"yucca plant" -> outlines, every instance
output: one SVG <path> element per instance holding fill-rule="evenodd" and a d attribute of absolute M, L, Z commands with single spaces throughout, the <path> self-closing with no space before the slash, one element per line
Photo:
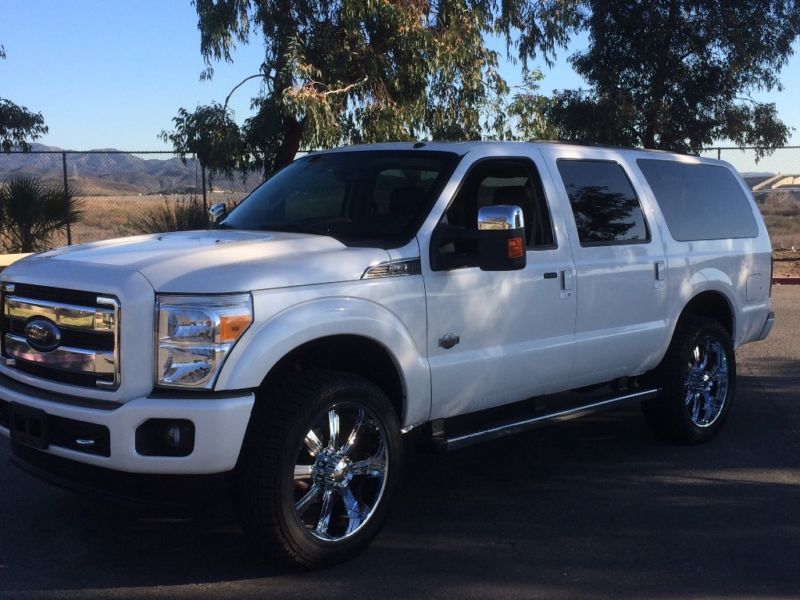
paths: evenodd
<path fill-rule="evenodd" d="M 42 251 L 50 248 L 52 239 L 55 234 L 65 231 L 68 225 L 76 222 L 81 210 L 82 201 L 76 198 L 70 190 L 62 187 L 47 185 L 40 178 L 25 175 L 13 177 L 5 185 L 0 184 L 0 244 L 5 252 L 24 253 Z"/>

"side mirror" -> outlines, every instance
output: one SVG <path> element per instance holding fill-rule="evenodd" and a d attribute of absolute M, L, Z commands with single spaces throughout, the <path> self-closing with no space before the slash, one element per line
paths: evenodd
<path fill-rule="evenodd" d="M 434 231 L 431 241 L 431 266 L 434 271 L 476 266 L 485 271 L 522 270 L 526 265 L 526 244 L 523 211 L 517 206 L 496 205 L 483 207 L 479 210 L 477 229 L 458 227 L 440 223 Z"/>
<path fill-rule="evenodd" d="M 479 268 L 486 271 L 518 270 L 526 267 L 526 246 L 524 217 L 521 207 L 510 205 L 495 205 L 480 208 L 478 214 L 478 225 L 479 235 L 478 240 Z"/>
<path fill-rule="evenodd" d="M 210 207 L 209 212 L 209 220 L 212 225 L 216 225 L 220 223 L 227 215 L 227 209 L 225 203 L 216 203 Z"/>

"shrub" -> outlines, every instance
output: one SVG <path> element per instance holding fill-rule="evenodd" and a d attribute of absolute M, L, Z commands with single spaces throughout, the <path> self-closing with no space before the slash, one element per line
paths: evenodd
<path fill-rule="evenodd" d="M 140 221 L 130 222 L 130 229 L 135 233 L 146 234 L 205 229 L 209 227 L 208 215 L 203 207 L 202 200 L 196 196 L 189 199 L 165 200 L 162 206 L 149 210 Z M 236 206 L 236 202 L 226 202 L 229 211 Z"/>
<path fill-rule="evenodd" d="M 5 252 L 18 253 L 34 252 L 49 249 L 54 235 L 65 231 L 68 225 L 76 222 L 81 211 L 82 201 L 76 198 L 71 190 L 56 186 L 47 185 L 39 178 L 24 175 L 14 177 L 0 188 L 0 245 Z"/>

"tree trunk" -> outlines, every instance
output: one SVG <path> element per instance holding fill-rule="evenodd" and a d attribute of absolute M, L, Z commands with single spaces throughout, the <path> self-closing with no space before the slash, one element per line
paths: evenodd
<path fill-rule="evenodd" d="M 281 143 L 276 152 L 272 168 L 272 172 L 274 173 L 291 163 L 294 159 L 301 145 L 304 128 L 304 121 L 298 121 L 294 116 L 287 116 L 285 120 L 284 133 Z"/>

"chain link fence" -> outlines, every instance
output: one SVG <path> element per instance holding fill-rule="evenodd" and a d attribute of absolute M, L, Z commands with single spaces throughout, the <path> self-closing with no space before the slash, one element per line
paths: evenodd
<path fill-rule="evenodd" d="M 35 149 L 29 152 L 0 153 L 0 186 L 7 185 L 13 178 L 21 176 L 35 177 L 47 186 L 68 190 L 78 199 L 80 211 L 75 222 L 52 237 L 49 243 L 52 247 L 165 230 L 176 214 L 188 211 L 204 219 L 209 205 L 221 202 L 231 205 L 239 201 L 260 183 L 260 177 L 252 175 L 247 179 L 216 179 L 212 187 L 203 194 L 203 174 L 197 160 L 188 157 L 185 163 L 172 152 L 99 150 L 85 152 Z M 775 248 L 800 248 L 800 146 L 781 148 L 759 159 L 755 148 L 710 148 L 702 152 L 703 156 L 727 160 L 743 175 L 751 188 L 768 225 Z M 0 247 L 0 252 L 20 250 Z"/>
<path fill-rule="evenodd" d="M 769 231 L 773 247 L 777 249 L 800 249 L 800 146 L 786 146 L 759 158 L 756 148 L 742 148 L 728 147 L 710 148 L 703 152 L 703 156 L 725 160 L 734 166 L 744 177 L 752 191 Z"/>
<path fill-rule="evenodd" d="M 170 221 L 188 215 L 190 224 L 198 218 L 205 219 L 209 205 L 221 202 L 231 205 L 238 202 L 260 183 L 260 178 L 252 175 L 245 180 L 216 178 L 211 186 L 207 184 L 204 195 L 203 183 L 207 181 L 198 162 L 188 156 L 185 163 L 172 152 L 97 150 L 83 152 L 35 149 L 28 152 L 0 152 L 0 187 L 6 186 L 17 177 L 35 178 L 47 190 L 67 190 L 77 201 L 78 212 L 73 223 L 56 233 L 48 242 L 52 247 L 107 239 L 130 235 L 163 231 Z M 0 227 L 13 227 L 16 223 L 4 223 Z M 0 252 L 19 249 L 0 247 Z"/>

